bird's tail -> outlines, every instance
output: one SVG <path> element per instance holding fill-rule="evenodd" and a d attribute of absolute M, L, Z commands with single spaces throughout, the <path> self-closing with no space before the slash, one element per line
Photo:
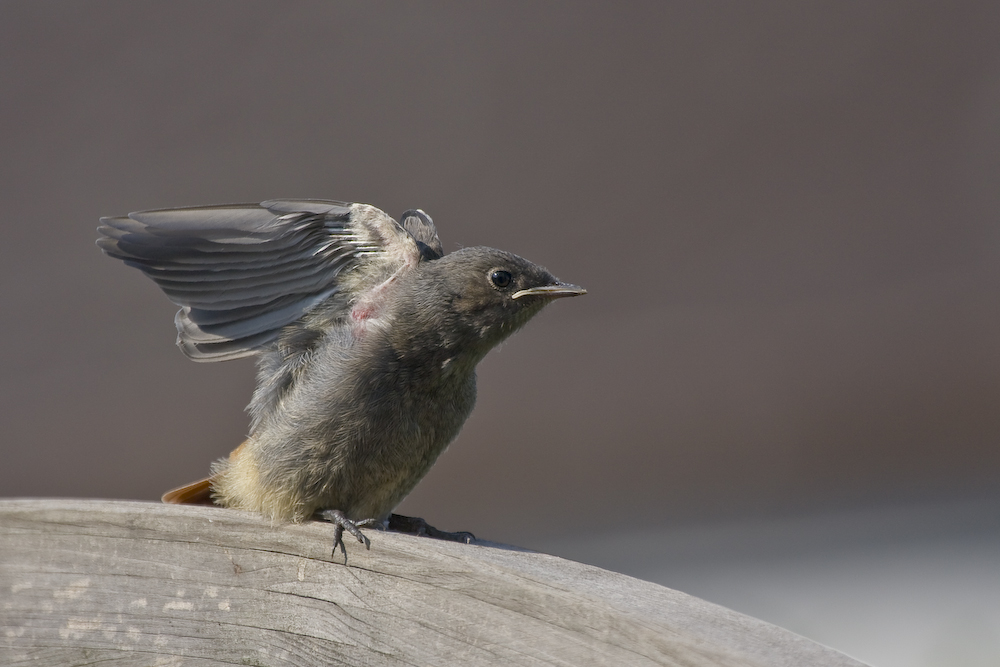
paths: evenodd
<path fill-rule="evenodd" d="M 218 479 L 218 475 L 213 475 L 207 478 L 167 491 L 161 498 L 162 503 L 179 504 L 208 505 L 216 504 L 213 498 L 214 486 Z M 242 448 L 248 443 L 245 441 L 231 452 L 229 458 L 231 462 L 238 458 Z"/>
<path fill-rule="evenodd" d="M 160 498 L 163 503 L 179 504 L 210 505 L 214 505 L 212 497 L 212 485 L 215 477 L 210 477 L 173 489 L 167 492 Z"/>

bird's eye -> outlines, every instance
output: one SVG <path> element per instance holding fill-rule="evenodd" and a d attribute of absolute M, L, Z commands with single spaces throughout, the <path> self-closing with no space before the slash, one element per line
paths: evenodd
<path fill-rule="evenodd" d="M 503 270 L 495 270 L 491 272 L 489 277 L 492 284 L 498 288 L 506 288 L 512 283 L 513 277 L 510 272 Z"/>

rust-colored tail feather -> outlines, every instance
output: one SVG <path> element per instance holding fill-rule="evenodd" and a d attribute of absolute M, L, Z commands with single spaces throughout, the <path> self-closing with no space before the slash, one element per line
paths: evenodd
<path fill-rule="evenodd" d="M 213 483 L 217 476 L 212 476 L 166 492 L 161 498 L 163 503 L 180 504 L 214 505 L 212 496 L 213 490 Z M 240 452 L 248 442 L 244 441 L 229 454 L 230 461 L 234 461 L 240 456 Z"/>
<path fill-rule="evenodd" d="M 213 505 L 212 494 L 212 486 L 213 478 L 209 477 L 166 492 L 160 500 L 165 503 L 180 504 Z"/>

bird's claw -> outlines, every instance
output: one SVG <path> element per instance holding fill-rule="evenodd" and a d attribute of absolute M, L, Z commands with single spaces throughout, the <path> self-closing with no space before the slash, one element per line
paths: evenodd
<path fill-rule="evenodd" d="M 461 542 L 469 544 L 477 540 L 471 532 L 464 531 L 450 532 L 440 530 L 430 525 L 421 518 L 395 514 L 391 514 L 387 523 L 390 530 L 449 541 Z"/>
<path fill-rule="evenodd" d="M 341 510 L 322 510 L 318 513 L 321 518 L 334 524 L 334 536 L 331 556 L 335 556 L 338 544 L 343 554 L 346 566 L 347 558 L 346 546 L 343 539 L 345 530 L 366 546 L 366 550 L 370 550 L 370 540 L 359 530 L 359 526 L 367 526 L 379 523 L 376 519 L 366 519 L 355 522 L 347 518 Z"/>

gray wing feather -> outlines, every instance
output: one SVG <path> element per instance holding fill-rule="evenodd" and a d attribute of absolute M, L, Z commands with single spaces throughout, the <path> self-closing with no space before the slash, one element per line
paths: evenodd
<path fill-rule="evenodd" d="M 401 216 L 401 224 L 416 241 L 423 259 L 428 260 L 439 259 L 445 254 L 432 219 L 423 211 L 419 209 L 411 209 L 404 212 Z"/>
<path fill-rule="evenodd" d="M 251 355 L 278 337 L 282 328 L 298 319 L 337 291 L 337 276 L 346 269 L 378 256 L 417 261 L 419 254 L 415 240 L 399 225 L 373 207 L 326 200 L 271 200 L 258 204 L 242 204 L 135 212 L 126 217 L 101 218 L 99 245 L 105 252 L 146 273 L 181 309 L 175 318 L 180 348 L 195 361 L 218 361 Z"/>

